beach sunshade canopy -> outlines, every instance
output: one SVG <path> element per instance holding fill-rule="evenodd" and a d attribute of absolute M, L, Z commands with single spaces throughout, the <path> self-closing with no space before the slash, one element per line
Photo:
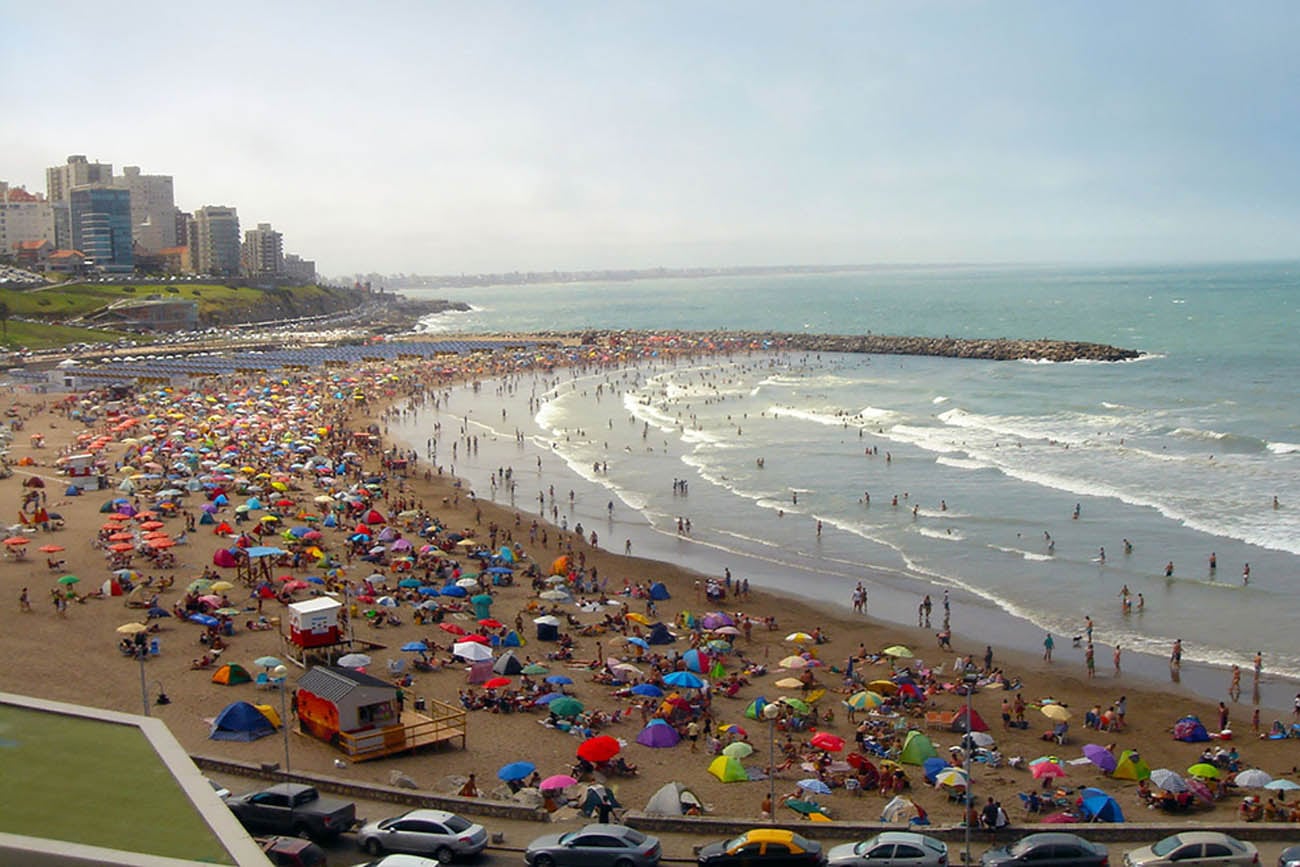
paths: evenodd
<path fill-rule="evenodd" d="M 914 655 L 910 648 L 902 645 L 893 645 L 882 649 L 881 654 L 885 656 L 897 658 L 912 658 Z"/>
<path fill-rule="evenodd" d="M 810 742 L 812 746 L 825 751 L 832 752 L 838 752 L 843 750 L 845 746 L 845 742 L 843 738 L 825 731 L 820 731 L 813 735 Z"/>
<path fill-rule="evenodd" d="M 1031 766 L 1031 773 L 1034 779 L 1053 778 L 1065 776 L 1066 772 L 1062 766 L 1053 761 L 1049 760 L 1040 762 Z"/>
<path fill-rule="evenodd" d="M 369 655 L 358 653 L 350 653 L 342 656 L 337 660 L 337 664 L 341 667 L 355 669 L 363 668 L 370 665 L 372 661 Z"/>
<path fill-rule="evenodd" d="M 935 785 L 939 786 L 954 787 L 967 787 L 969 784 L 969 779 L 966 773 L 963 769 L 954 767 L 948 767 L 935 774 Z"/>
<path fill-rule="evenodd" d="M 589 762 L 598 763 L 608 761 L 619 753 L 621 746 L 617 740 L 607 735 L 598 735 L 587 740 L 580 744 L 577 750 L 577 756 Z"/>
<path fill-rule="evenodd" d="M 119 634 L 126 635 L 132 635 L 147 631 L 148 627 L 144 624 L 136 622 L 132 622 L 118 626 L 115 631 Z"/>
<path fill-rule="evenodd" d="M 1114 755 L 1103 746 L 1095 744 L 1088 744 L 1083 747 L 1083 754 L 1090 762 L 1105 772 L 1112 772 L 1116 769 L 1118 761 Z"/>
<path fill-rule="evenodd" d="M 1071 717 L 1071 713 L 1069 709 L 1059 704 L 1052 703 L 1044 705 L 1040 708 L 1041 713 L 1048 718 L 1054 721 L 1059 722 L 1068 721 Z"/>
<path fill-rule="evenodd" d="M 1300 790 L 1300 785 L 1291 780 L 1283 778 L 1278 778 L 1266 783 L 1263 788 L 1274 791 L 1291 791 Z"/>
<path fill-rule="evenodd" d="M 1272 777 L 1265 771 L 1258 769 L 1247 769 L 1237 774 L 1233 781 L 1238 788 L 1263 788 L 1272 781 Z"/>
<path fill-rule="evenodd" d="M 737 741 L 727 745 L 722 750 L 722 754 L 728 756 L 739 759 L 743 759 L 754 753 L 754 748 L 749 743 L 742 741 Z"/>
<path fill-rule="evenodd" d="M 848 699 L 844 701 L 845 705 L 855 710 L 872 710 L 881 707 L 884 702 L 884 697 L 873 691 L 865 690 L 854 694 Z"/>
<path fill-rule="evenodd" d="M 525 761 L 517 761 L 506 764 L 499 769 L 497 775 L 499 779 L 508 782 L 522 780 L 526 778 L 536 770 L 536 766 L 533 763 Z"/>
<path fill-rule="evenodd" d="M 566 696 L 552 701 L 547 705 L 548 712 L 560 717 L 574 717 L 581 713 L 585 710 L 585 705 L 577 699 Z"/>
<path fill-rule="evenodd" d="M 1121 823 L 1125 821 L 1122 810 L 1114 798 L 1102 790 L 1090 787 L 1083 790 L 1081 794 L 1081 809 L 1084 816 L 1088 821 L 1095 822 Z"/>
<path fill-rule="evenodd" d="M 1221 774 L 1218 768 L 1211 764 L 1202 762 L 1191 765 L 1187 770 L 1188 775 L 1202 779 L 1218 779 Z"/>
<path fill-rule="evenodd" d="M 813 778 L 808 778 L 799 781 L 796 785 L 799 789 L 816 794 L 827 795 L 831 794 L 831 790 L 829 786 L 820 780 Z"/>
<path fill-rule="evenodd" d="M 698 689 L 704 685 L 704 681 L 699 677 L 691 672 L 683 671 L 677 671 L 665 676 L 663 680 L 665 684 L 678 688 L 694 688 Z"/>
<path fill-rule="evenodd" d="M 1150 772 L 1150 779 L 1152 784 L 1166 791 L 1177 793 L 1187 791 L 1186 781 L 1177 773 L 1169 769 L 1159 768 Z"/>
<path fill-rule="evenodd" d="M 538 788 L 543 791 L 557 791 L 570 786 L 576 785 L 578 781 L 573 777 L 568 775 L 561 774 L 557 775 L 553 775 L 542 780 Z"/>
<path fill-rule="evenodd" d="M 919 817 L 920 813 L 913 802 L 901 796 L 896 796 L 883 807 L 880 821 L 888 823 L 905 823 L 914 818 Z"/>

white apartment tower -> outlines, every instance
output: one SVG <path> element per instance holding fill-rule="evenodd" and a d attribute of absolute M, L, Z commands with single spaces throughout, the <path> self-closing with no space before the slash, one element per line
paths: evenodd
<path fill-rule="evenodd" d="M 176 224 L 177 209 L 174 202 L 173 177 L 165 175 L 144 175 L 138 166 L 128 166 L 123 168 L 123 175 L 114 177 L 112 185 L 129 191 L 133 241 L 147 252 L 154 252 L 177 245 Z"/>
<path fill-rule="evenodd" d="M 55 240 L 53 209 L 49 201 L 38 194 L 29 193 L 24 187 L 11 187 L 5 182 L 0 182 L 0 252 L 13 253 L 15 245 L 24 242 L 45 240 L 53 244 Z"/>
<path fill-rule="evenodd" d="M 243 263 L 244 273 L 250 277 L 278 277 L 284 274 L 283 238 L 281 233 L 274 230 L 270 223 L 258 223 L 256 229 L 245 232 L 243 248 Z"/>

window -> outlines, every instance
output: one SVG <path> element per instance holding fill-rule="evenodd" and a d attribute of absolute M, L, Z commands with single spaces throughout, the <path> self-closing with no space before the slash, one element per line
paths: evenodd
<path fill-rule="evenodd" d="M 1198 844 L 1193 844 L 1184 846 L 1176 850 L 1169 856 L 1169 860 L 1173 861 L 1192 860 L 1200 857 L 1202 847 Z"/>
<path fill-rule="evenodd" d="M 781 857 L 790 855 L 790 848 L 786 844 L 778 843 L 768 843 L 766 847 L 766 854 L 770 856 L 779 856 Z"/>
<path fill-rule="evenodd" d="M 1229 857 L 1233 854 L 1226 845 L 1214 843 L 1207 843 L 1205 846 L 1204 857 L 1222 858 Z"/>
<path fill-rule="evenodd" d="M 899 844 L 896 848 L 893 857 L 897 858 L 920 859 L 924 854 L 920 848 L 909 845 Z"/>
<path fill-rule="evenodd" d="M 888 859 L 894 857 L 896 847 L 892 844 L 883 844 L 876 847 L 865 856 L 872 859 Z"/>

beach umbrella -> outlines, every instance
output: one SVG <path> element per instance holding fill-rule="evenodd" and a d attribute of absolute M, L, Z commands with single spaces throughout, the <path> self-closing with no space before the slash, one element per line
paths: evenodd
<path fill-rule="evenodd" d="M 547 707 L 549 712 L 560 717 L 571 717 L 576 716 L 584 711 L 585 707 L 581 701 L 567 696 L 564 696 L 550 702 Z"/>
<path fill-rule="evenodd" d="M 471 662 L 479 662 L 488 660 L 492 658 L 492 651 L 488 646 L 474 641 L 464 640 L 453 644 L 452 650 L 453 655 Z"/>
<path fill-rule="evenodd" d="M 811 709 L 810 705 L 802 700 L 789 697 L 782 697 L 777 700 L 786 705 L 801 715 L 805 715 L 809 713 Z"/>
<path fill-rule="evenodd" d="M 44 553 L 51 554 L 61 552 L 65 550 L 63 546 L 52 544 L 47 544 L 40 547 L 38 550 Z"/>
<path fill-rule="evenodd" d="M 704 681 L 693 673 L 686 671 L 677 671 L 671 673 L 663 678 L 665 684 L 679 688 L 689 688 L 698 689 L 704 685 Z"/>
<path fill-rule="evenodd" d="M 482 686 L 486 689 L 497 689 L 509 686 L 512 682 L 510 677 L 498 676 L 485 681 Z"/>
<path fill-rule="evenodd" d="M 719 725 L 717 729 L 719 734 L 728 734 L 737 735 L 741 737 L 747 737 L 748 735 L 745 729 L 738 724 L 730 723 L 724 723 Z"/>
<path fill-rule="evenodd" d="M 936 786 L 965 787 L 969 786 L 969 779 L 966 773 L 963 769 L 954 767 L 948 767 L 938 772 L 934 777 Z"/>
<path fill-rule="evenodd" d="M 363 668 L 370 665 L 372 661 L 368 655 L 359 653 L 349 653 L 339 658 L 337 664 L 342 667 L 356 669 Z"/>
<path fill-rule="evenodd" d="M 790 669 L 802 669 L 809 666 L 809 661 L 801 656 L 793 655 L 782 659 L 779 664 L 780 667 Z"/>
<path fill-rule="evenodd" d="M 423 583 L 417 578 L 405 578 L 398 582 L 399 588 L 412 589 L 420 587 Z"/>
<path fill-rule="evenodd" d="M 77 576 L 68 574 L 63 576 L 58 579 L 57 583 L 65 586 L 79 583 L 80 580 Z"/>
<path fill-rule="evenodd" d="M 1199 799 L 1207 803 L 1213 803 L 1215 799 L 1214 795 L 1204 781 L 1196 779 L 1190 779 L 1186 781 L 1188 791 L 1194 795 Z"/>
<path fill-rule="evenodd" d="M 428 652 L 429 648 L 425 642 L 420 640 L 405 642 L 400 648 L 402 651 L 409 652 L 418 652 L 423 653 Z"/>
<path fill-rule="evenodd" d="M 1218 768 L 1211 764 L 1202 762 L 1194 764 L 1187 769 L 1188 775 L 1203 779 L 1217 779 L 1221 776 Z"/>
<path fill-rule="evenodd" d="M 1152 784 L 1162 789 L 1176 794 L 1187 790 L 1187 784 L 1180 775 L 1170 769 L 1160 768 L 1152 771 L 1150 778 Z"/>
<path fill-rule="evenodd" d="M 1291 791 L 1300 790 L 1300 785 L 1288 779 L 1283 778 L 1280 778 L 1269 781 L 1263 788 L 1274 791 Z"/>
<path fill-rule="evenodd" d="M 823 795 L 827 795 L 831 794 L 831 790 L 829 786 L 820 780 L 813 778 L 809 778 L 798 781 L 797 787 L 811 793 Z"/>
<path fill-rule="evenodd" d="M 548 777 L 540 782 L 539 788 L 543 791 L 556 791 L 577 784 L 578 780 L 568 775 L 561 774 Z"/>
<path fill-rule="evenodd" d="M 1083 747 L 1083 754 L 1088 760 L 1103 771 L 1108 772 L 1114 771 L 1117 765 L 1117 759 L 1111 752 L 1101 745 L 1088 744 Z"/>
<path fill-rule="evenodd" d="M 147 631 L 148 627 L 144 624 L 136 622 L 130 622 L 117 627 L 115 631 L 119 634 L 126 635 L 132 635 Z"/>
<path fill-rule="evenodd" d="M 812 636 L 805 632 L 795 632 L 786 636 L 784 640 L 788 642 L 801 643 L 809 642 L 814 640 Z"/>
<path fill-rule="evenodd" d="M 539 598 L 549 601 L 564 601 L 570 598 L 568 593 L 562 590 L 556 589 L 551 589 L 543 592 L 539 594 Z"/>
<path fill-rule="evenodd" d="M 577 756 L 589 762 L 596 763 L 608 761 L 614 757 L 621 750 L 621 746 L 617 740 L 607 735 L 598 735 L 583 742 L 577 749 Z"/>
<path fill-rule="evenodd" d="M 458 598 L 462 598 L 468 596 L 468 592 L 462 587 L 453 584 L 442 587 L 440 591 L 441 595 L 444 595 Z"/>
<path fill-rule="evenodd" d="M 528 675 L 535 675 L 546 674 L 550 669 L 546 666 L 535 662 L 524 666 L 521 670 L 521 674 Z"/>
<path fill-rule="evenodd" d="M 10 547 L 20 547 L 29 544 L 30 540 L 24 537 L 13 536 L 3 540 L 3 544 Z"/>
<path fill-rule="evenodd" d="M 659 698 L 664 695 L 663 691 L 658 687 L 652 684 L 644 683 L 632 687 L 630 691 L 632 694 L 644 697 Z"/>
<path fill-rule="evenodd" d="M 551 675 L 545 678 L 545 682 L 549 684 L 564 685 L 573 684 L 574 682 L 570 677 L 560 674 L 555 675 Z"/>
<path fill-rule="evenodd" d="M 890 823 L 903 823 L 920 815 L 914 802 L 900 796 L 895 796 L 883 807 L 880 821 Z"/>
<path fill-rule="evenodd" d="M 818 731 L 811 739 L 810 743 L 817 748 L 829 752 L 838 752 L 843 750 L 845 746 L 845 742 L 843 738 L 825 731 Z"/>
<path fill-rule="evenodd" d="M 544 695 L 534 700 L 534 705 L 546 705 L 557 700 L 568 697 L 564 693 L 553 692 Z"/>
<path fill-rule="evenodd" d="M 465 629 L 457 624 L 453 623 L 440 623 L 439 628 L 444 631 L 454 635 L 461 636 L 468 634 Z"/>
<path fill-rule="evenodd" d="M 283 663 L 277 657 L 266 655 L 253 660 L 255 665 L 268 669 L 275 668 Z"/>
<path fill-rule="evenodd" d="M 1065 776 L 1067 772 L 1060 765 L 1050 760 L 1032 765 L 1031 772 L 1034 779 L 1054 778 Z"/>
<path fill-rule="evenodd" d="M 630 612 L 625 615 L 625 619 L 647 626 L 651 625 L 649 620 L 646 616 L 636 612 Z"/>
<path fill-rule="evenodd" d="M 491 629 L 499 629 L 505 625 L 494 618 L 485 618 L 477 621 L 480 626 Z M 476 600 L 479 597 L 475 597 Z"/>
<path fill-rule="evenodd" d="M 432 597 L 440 595 L 440 591 L 436 588 L 431 586 L 420 586 L 417 591 L 419 594 L 427 597 Z"/>
<path fill-rule="evenodd" d="M 196 613 L 190 615 L 187 619 L 191 622 L 207 627 L 217 626 L 220 622 L 218 619 L 205 614 Z"/>
<path fill-rule="evenodd" d="M 896 658 L 913 658 L 914 654 L 910 649 L 902 645 L 893 645 L 885 648 L 881 652 L 882 655 Z"/>
<path fill-rule="evenodd" d="M 231 582 L 223 580 L 219 580 L 211 583 L 206 589 L 210 590 L 217 593 L 222 593 L 234 589 L 234 586 Z"/>
<path fill-rule="evenodd" d="M 1260 769 L 1247 769 L 1237 774 L 1233 781 L 1235 785 L 1241 788 L 1261 788 L 1272 782 L 1272 777 L 1266 772 Z"/>
<path fill-rule="evenodd" d="M 748 742 L 738 741 L 730 744 L 723 748 L 722 754 L 728 756 L 738 759 L 746 758 L 754 752 L 754 748 Z"/>
<path fill-rule="evenodd" d="M 625 643 L 645 649 L 649 649 L 650 645 L 645 639 L 638 636 L 633 636 L 625 639 Z"/>
<path fill-rule="evenodd" d="M 1040 710 L 1043 715 L 1056 722 L 1068 721 L 1071 717 L 1071 712 L 1065 707 L 1059 704 L 1052 703 L 1041 706 Z"/>
<path fill-rule="evenodd" d="M 536 766 L 533 763 L 525 761 L 517 761 L 506 764 L 499 769 L 497 775 L 499 779 L 507 782 L 521 780 L 526 778 L 536 770 Z"/>
<path fill-rule="evenodd" d="M 1082 811 L 1092 822 L 1103 822 L 1120 823 L 1125 821 L 1121 808 L 1112 796 L 1099 789 L 1093 788 L 1086 788 L 1081 792 Z"/>
<path fill-rule="evenodd" d="M 711 631 L 719 635 L 737 636 L 741 634 L 741 630 L 733 626 L 723 626 L 712 630 Z"/>
<path fill-rule="evenodd" d="M 798 679 L 788 677 L 777 680 L 774 685 L 783 689 L 796 689 L 801 687 L 803 682 Z"/>
<path fill-rule="evenodd" d="M 870 710 L 878 708 L 884 704 L 884 697 L 875 692 L 865 690 L 854 694 L 848 699 L 844 701 L 845 705 L 856 710 Z"/>

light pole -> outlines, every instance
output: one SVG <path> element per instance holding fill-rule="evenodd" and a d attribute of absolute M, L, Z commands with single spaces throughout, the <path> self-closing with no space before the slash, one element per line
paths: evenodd
<path fill-rule="evenodd" d="M 278 679 L 279 683 L 281 699 L 281 717 L 284 751 L 284 767 L 286 783 L 288 782 L 290 770 L 290 762 L 287 703 L 287 668 L 281 664 L 274 667 L 271 671 L 272 676 Z"/>
<path fill-rule="evenodd" d="M 965 831 L 965 841 L 964 862 L 968 867 L 971 863 L 971 831 L 970 814 L 974 805 L 972 767 L 972 758 L 974 743 L 971 737 L 972 725 L 972 697 L 979 675 L 968 665 L 963 676 L 963 682 L 966 688 L 966 711 L 963 741 L 963 750 L 966 779 L 966 790 L 963 823 Z"/>
<path fill-rule="evenodd" d="M 774 823 L 776 806 L 775 797 L 775 723 L 780 714 L 780 710 L 775 703 L 766 703 L 763 708 L 762 714 L 769 724 L 769 780 L 770 784 L 769 799 L 770 810 L 769 815 L 770 822 Z"/>
<path fill-rule="evenodd" d="M 136 650 L 136 655 L 139 662 L 143 713 L 146 717 L 150 716 L 150 706 L 145 666 L 147 651 L 143 648 L 137 645 Z"/>

